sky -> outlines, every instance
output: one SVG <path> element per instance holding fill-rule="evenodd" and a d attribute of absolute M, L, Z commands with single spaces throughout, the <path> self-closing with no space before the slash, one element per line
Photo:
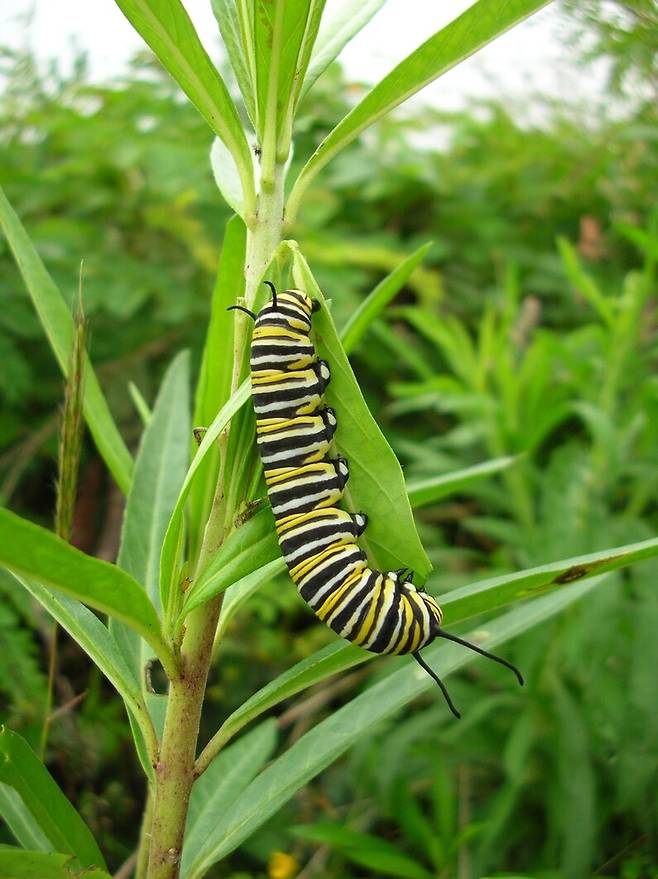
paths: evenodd
<path fill-rule="evenodd" d="M 595 67 L 589 69 L 577 68 L 568 63 L 569 51 L 565 40 L 571 29 L 556 4 L 550 4 L 541 11 L 426 88 L 416 100 L 446 110 L 461 108 L 472 99 L 502 96 L 513 101 L 538 91 L 561 99 L 596 96 L 602 93 L 605 72 Z M 16 48 L 29 46 L 40 60 L 56 57 L 66 69 L 75 55 L 75 47 L 88 51 L 91 77 L 96 81 L 105 81 L 121 74 L 130 57 L 144 45 L 112 0 L 4 0 L 0 13 L 0 43 Z M 356 81 L 375 82 L 428 37 L 471 5 L 471 0 L 388 0 L 384 7 L 344 51 L 341 58 L 348 77 Z M 205 46 L 214 58 L 219 58 L 218 30 L 208 0 L 183 0 Z M 325 16 L 339 9 L 347 0 L 328 0 Z"/>

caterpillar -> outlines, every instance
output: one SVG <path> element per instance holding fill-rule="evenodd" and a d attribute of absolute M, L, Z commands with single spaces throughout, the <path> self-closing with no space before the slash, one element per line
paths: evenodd
<path fill-rule="evenodd" d="M 413 586 L 411 570 L 383 571 L 373 570 L 357 541 L 368 525 L 367 513 L 348 513 L 338 506 L 350 474 L 347 460 L 328 456 L 337 425 L 336 413 L 324 403 L 324 392 L 330 380 L 329 363 L 318 358 L 311 337 L 311 316 L 321 305 L 296 288 L 278 293 L 271 282 L 266 282 L 273 295 L 257 314 L 240 305 L 230 306 L 248 314 L 254 321 L 250 360 L 253 405 L 256 417 L 257 441 L 281 550 L 293 583 L 319 619 L 340 636 L 376 654 L 410 654 L 439 686 L 453 715 L 460 717 L 443 682 L 423 659 L 419 651 L 439 637 L 456 642 L 512 670 L 522 686 L 523 676 L 512 663 L 442 629 L 443 613 L 434 598 Z"/>

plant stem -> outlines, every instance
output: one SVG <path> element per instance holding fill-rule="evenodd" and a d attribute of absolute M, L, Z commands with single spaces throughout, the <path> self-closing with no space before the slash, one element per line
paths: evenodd
<path fill-rule="evenodd" d="M 156 769 L 156 791 L 150 844 L 148 879 L 178 879 L 185 825 L 191 790 L 200 718 L 208 673 L 213 639 L 220 606 L 220 597 L 191 612 L 187 621 L 187 628 L 181 650 L 181 671 L 178 677 L 170 682 L 168 702 L 161 750 Z"/>
<path fill-rule="evenodd" d="M 148 860 L 150 844 L 153 815 L 153 792 L 150 784 L 149 784 L 145 803 L 139 842 L 137 852 L 137 857 L 135 871 L 135 879 L 146 879 L 146 875 L 148 867 Z"/>
<path fill-rule="evenodd" d="M 194 776 L 194 768 L 201 712 L 212 654 L 212 647 L 222 600 L 222 595 L 192 611 L 186 619 L 180 654 L 180 670 L 170 676 L 169 694 L 162 742 L 156 767 L 156 780 L 151 827 L 147 879 L 176 879 L 179 875 L 186 819 Z M 253 303 L 260 280 L 281 240 L 283 220 L 284 166 L 276 163 L 273 183 L 262 186 L 255 225 L 248 229 L 245 274 L 245 301 L 249 308 Z M 219 443 L 222 457 L 217 485 L 196 568 L 200 571 L 219 547 L 234 517 L 239 499 L 231 503 L 224 493 L 227 439 L 225 434 Z M 235 365 L 232 382 L 234 391 L 237 387 L 247 342 L 248 325 L 243 321 L 235 321 Z M 147 810 L 145 814 L 146 827 L 149 819 Z"/>

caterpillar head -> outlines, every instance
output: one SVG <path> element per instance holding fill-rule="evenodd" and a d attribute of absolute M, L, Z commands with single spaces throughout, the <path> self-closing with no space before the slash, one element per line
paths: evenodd
<path fill-rule="evenodd" d="M 311 313 L 318 310 L 320 304 L 316 300 L 312 300 L 307 294 L 300 290 L 296 289 L 290 289 L 279 294 L 279 298 L 285 297 L 295 301 L 295 303 L 304 310 L 308 317 L 310 317 Z"/>

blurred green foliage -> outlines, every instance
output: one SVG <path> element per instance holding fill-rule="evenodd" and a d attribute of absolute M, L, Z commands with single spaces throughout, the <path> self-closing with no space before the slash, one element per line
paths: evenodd
<path fill-rule="evenodd" d="M 544 103 L 542 126 L 519 120 L 497 102 L 450 114 L 429 110 L 385 121 L 334 161 L 311 190 L 293 235 L 302 242 L 340 326 L 379 279 L 419 246 L 432 240 L 426 261 L 352 354 L 366 397 L 412 478 L 434 475 L 502 455 L 522 454 L 514 468 L 418 513 L 423 539 L 436 568 L 430 587 L 441 592 L 477 578 L 648 537 L 656 531 L 658 400 L 656 310 L 658 114 L 652 101 L 635 101 L 620 118 L 581 118 L 577 109 Z M 294 854 L 306 877 L 454 876 L 611 877 L 649 879 L 658 873 L 658 705 L 654 683 L 658 663 L 656 565 L 647 564 L 624 575 L 610 575 L 593 596 L 514 646 L 514 661 L 525 670 L 528 686 L 518 694 L 481 662 L 450 684 L 466 717 L 456 725 L 435 698 L 420 702 L 322 775 L 232 857 L 233 877 L 263 876 L 275 850 Z M 4 54 L 7 87 L 0 101 L 0 180 L 59 286 L 74 301 L 80 260 L 84 258 L 84 301 L 91 324 L 91 355 L 128 439 L 137 435 L 139 422 L 126 385 L 133 379 L 148 401 L 170 353 L 187 345 L 199 359 L 222 228 L 229 215 L 211 180 L 206 127 L 147 58 L 122 82 L 92 87 L 81 63 L 71 77 L 39 72 L 30 57 Z M 0 241 L 0 397 L 0 494 L 49 517 L 55 423 L 62 385 L 5 243 Z M 82 809 L 116 863 L 131 852 L 140 800 L 116 703 L 106 704 L 99 679 L 68 644 L 60 659 L 59 701 L 86 689 L 85 701 L 52 725 L 51 764 L 62 773 L 57 737 L 78 741 L 98 793 Z M 256 595 L 229 630 L 209 692 L 208 732 L 260 684 L 334 636 L 313 622 L 293 590 L 276 584 Z M 1 689 L 13 725 L 34 741 L 46 696 L 42 661 L 45 621 L 3 581 Z M 302 105 L 294 161 L 301 164 L 346 109 L 349 94 L 339 70 L 332 68 Z M 78 541 L 113 552 L 113 497 L 89 448 L 78 502 L 93 525 L 78 533 Z M 292 740 L 341 697 L 340 684 L 331 684 L 284 715 L 279 725 Z M 644 36 L 627 36 L 641 61 L 629 60 L 595 12 L 600 54 L 613 42 L 612 69 L 649 83 Z M 643 28 L 652 11 L 628 2 L 629 20 Z M 352 686 L 384 669 L 375 665 L 350 677 Z M 68 765 L 65 776 L 74 788 L 83 770 Z"/>

